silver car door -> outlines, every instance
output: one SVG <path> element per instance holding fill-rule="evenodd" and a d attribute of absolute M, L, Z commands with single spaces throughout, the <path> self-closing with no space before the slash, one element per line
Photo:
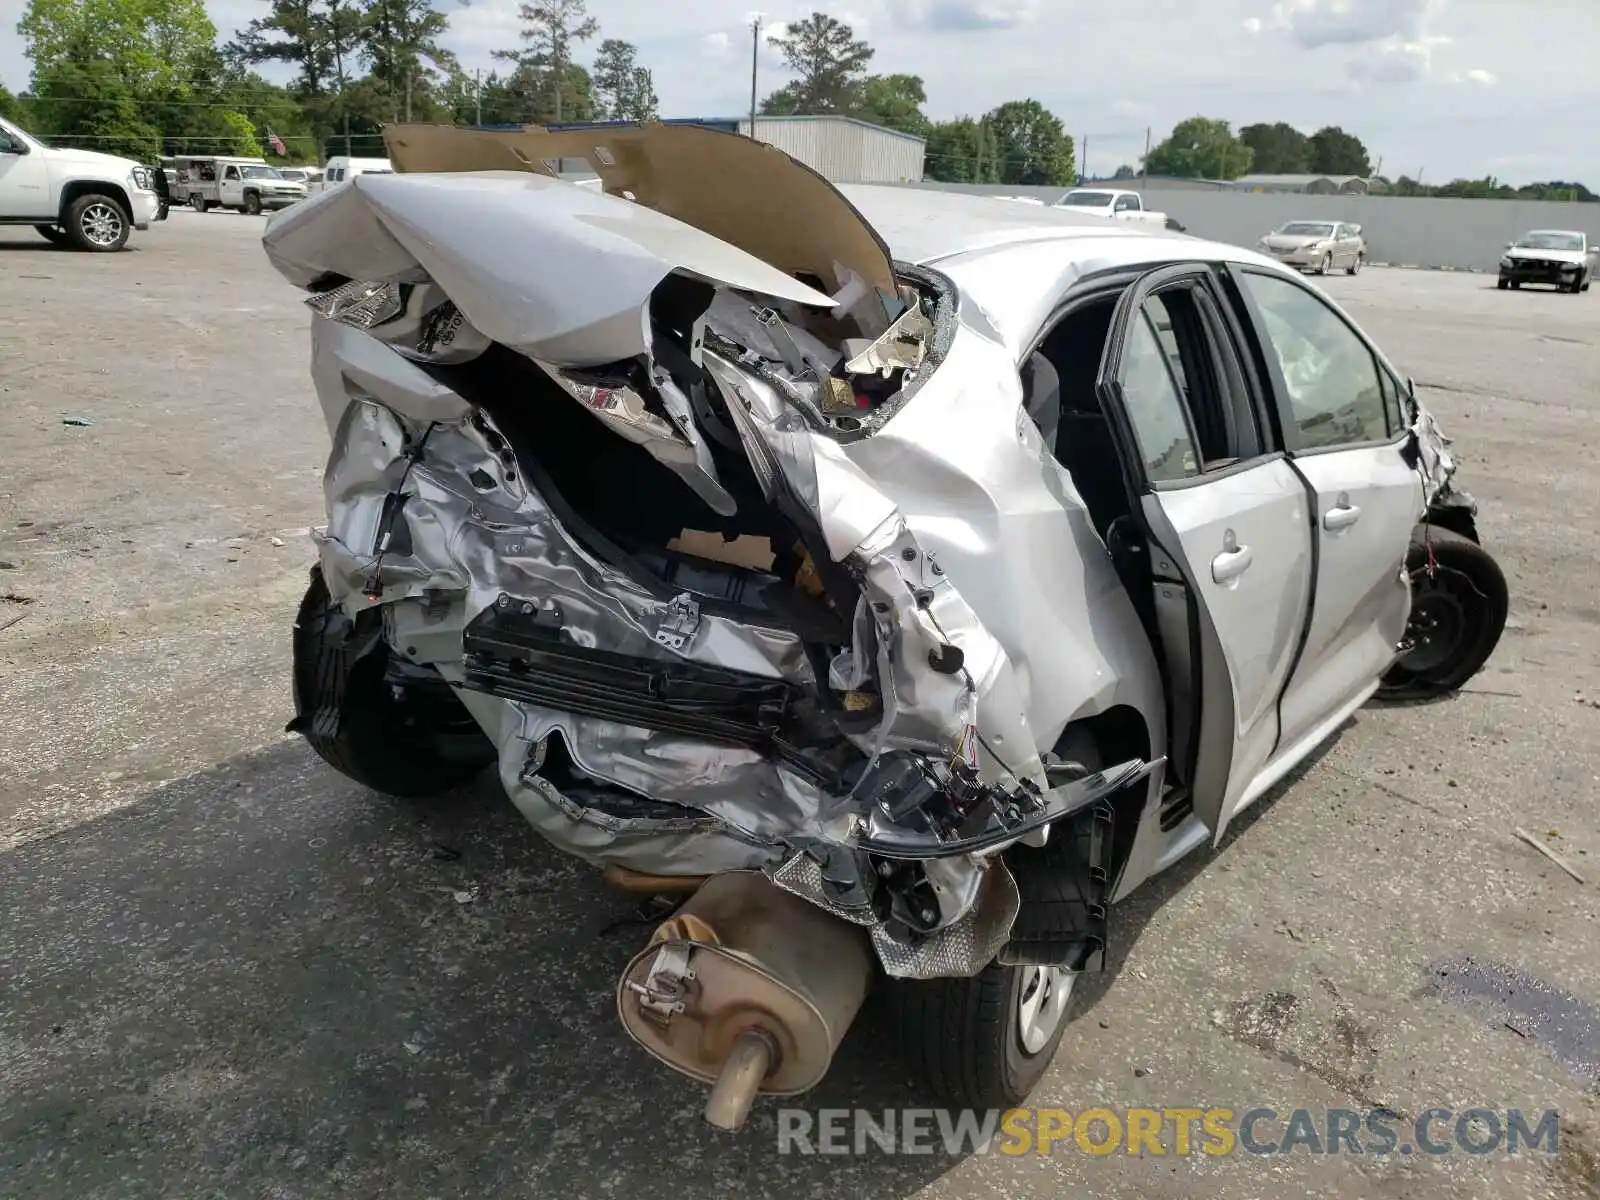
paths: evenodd
<path fill-rule="evenodd" d="M 1149 539 L 1156 608 L 1180 595 L 1188 609 L 1187 635 L 1182 621 L 1161 620 L 1173 705 L 1190 711 L 1174 711 L 1172 756 L 1188 769 L 1194 810 L 1220 838 L 1230 810 L 1267 764 L 1279 739 L 1278 702 L 1308 615 L 1312 574 L 1306 490 L 1282 453 L 1252 452 L 1238 458 L 1207 453 L 1187 398 L 1197 395 L 1191 371 L 1180 385 L 1174 370 L 1203 365 L 1178 362 L 1160 318 L 1166 293 L 1187 287 L 1205 291 L 1214 312 L 1221 312 L 1208 265 L 1179 265 L 1151 271 L 1123 295 L 1113 319 L 1099 378 L 1100 393 Z M 1221 392 L 1243 393 L 1244 386 L 1225 330 L 1215 328 Z M 1176 744 L 1186 728 L 1189 745 Z"/>
<path fill-rule="evenodd" d="M 1362 336 L 1334 306 L 1292 277 L 1242 268 L 1236 273 L 1279 400 L 1280 420 L 1293 465 L 1315 493 L 1316 518 L 1313 532 L 1317 581 L 1305 639 L 1281 704 L 1282 756 L 1301 757 L 1371 695 L 1382 673 L 1392 664 L 1406 627 L 1411 598 L 1403 568 L 1413 529 L 1425 511 L 1422 478 L 1408 459 L 1408 435 L 1401 402 L 1402 388 Z"/>

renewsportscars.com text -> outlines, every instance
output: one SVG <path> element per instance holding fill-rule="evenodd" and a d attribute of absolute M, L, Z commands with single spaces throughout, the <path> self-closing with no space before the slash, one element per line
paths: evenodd
<path fill-rule="evenodd" d="M 1428 1108 L 1413 1118 L 1386 1108 L 1293 1109 L 1208 1107 L 1094 1107 L 1075 1112 L 1058 1108 L 1020 1108 L 1008 1110 L 890 1109 L 779 1109 L 777 1126 L 779 1154 L 826 1155 L 905 1154 L 963 1156 L 976 1154 L 1195 1155 L 1409 1155 L 1557 1153 L 1560 1119 L 1556 1109 L 1527 1115 L 1521 1110 Z"/>

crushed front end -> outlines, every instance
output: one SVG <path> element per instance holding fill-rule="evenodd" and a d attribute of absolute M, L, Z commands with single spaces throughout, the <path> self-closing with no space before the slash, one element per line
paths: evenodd
<path fill-rule="evenodd" d="M 1012 662 L 885 494 L 843 451 L 849 439 L 869 437 L 939 369 L 955 320 L 953 299 L 937 278 L 869 256 L 834 262 L 805 279 L 645 206 L 529 173 L 368 176 L 274 217 L 264 241 L 276 266 L 309 295 L 315 385 L 333 442 L 325 477 L 327 525 L 318 530 L 320 607 L 308 601 L 297 637 L 297 727 L 334 763 L 367 783 L 418 772 L 362 768 L 348 730 L 364 730 L 370 753 L 390 762 L 374 709 L 407 706 L 390 726 L 415 760 L 447 721 L 460 775 L 492 759 L 508 796 L 534 827 L 559 848 L 638 880 L 733 879 L 720 912 L 768 911 L 777 892 L 831 916 L 832 962 L 851 961 L 851 943 L 892 977 L 975 976 L 1008 944 L 1020 897 L 1000 852 L 1024 839 L 1035 846 L 1153 768 L 1139 759 L 1097 768 L 1039 758 Z M 723 1048 L 767 1092 L 813 1083 L 866 986 L 858 970 L 787 977 L 771 961 L 728 986 L 778 989 L 800 1014 L 762 1042 Z M 714 942 L 660 934 L 655 968 L 632 971 L 622 995 L 625 1026 L 652 1052 L 697 1075 L 667 1031 L 692 951 L 738 940 L 724 927 Z M 367 663 L 368 691 L 318 684 Z"/>

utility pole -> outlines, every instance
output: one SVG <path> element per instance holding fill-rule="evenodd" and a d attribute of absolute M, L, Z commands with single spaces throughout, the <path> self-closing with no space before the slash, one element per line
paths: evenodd
<path fill-rule="evenodd" d="M 482 126 L 482 88 L 481 69 L 475 69 L 475 125 Z"/>
<path fill-rule="evenodd" d="M 1141 197 L 1143 196 L 1148 176 L 1148 158 L 1151 152 L 1151 128 L 1147 126 L 1144 158 L 1141 163 L 1140 186 Z"/>
<path fill-rule="evenodd" d="M 761 14 L 756 13 L 751 20 L 752 40 L 750 107 L 750 126 L 749 135 L 752 140 L 756 140 L 757 90 L 757 77 L 759 57 L 760 33 L 762 22 Z"/>
<path fill-rule="evenodd" d="M 1087 150 L 1088 138 L 1087 133 L 1082 135 L 1078 175 L 1082 180 L 1087 181 L 1089 178 L 1087 167 Z"/>

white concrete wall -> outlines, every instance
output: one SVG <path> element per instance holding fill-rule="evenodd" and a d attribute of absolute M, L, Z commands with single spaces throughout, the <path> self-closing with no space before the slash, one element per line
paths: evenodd
<path fill-rule="evenodd" d="M 1196 236 L 1252 248 L 1270 230 L 1290 219 L 1326 219 L 1359 223 L 1368 244 L 1370 261 L 1420 267 L 1495 270 L 1506 243 L 1532 228 L 1585 230 L 1592 242 L 1600 243 L 1600 203 L 1288 194 L 1153 190 L 1147 194 L 1147 206 L 1172 215 Z M 1050 203 L 1065 189 L 995 185 L 926 184 L 922 186 L 969 192 L 1036 195 Z"/>

